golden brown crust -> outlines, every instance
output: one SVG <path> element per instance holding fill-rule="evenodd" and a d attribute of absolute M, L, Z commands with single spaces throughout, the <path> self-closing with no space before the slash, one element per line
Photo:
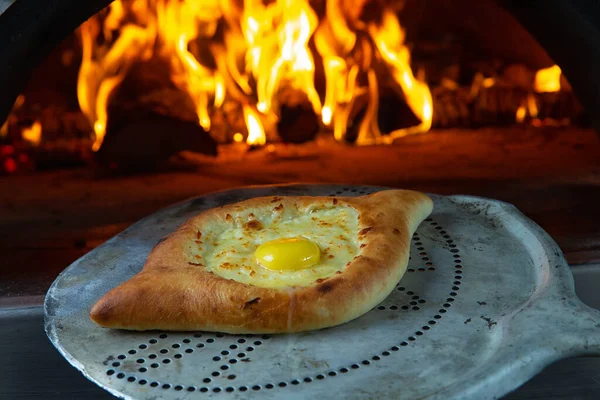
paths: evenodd
<path fill-rule="evenodd" d="M 403 190 L 388 190 L 366 196 L 353 198 L 309 197 L 263 197 L 209 210 L 189 220 L 152 250 L 142 271 L 134 277 L 107 293 L 92 308 L 90 318 L 103 327 L 136 330 L 203 330 L 233 333 L 269 333 L 294 332 L 319 329 L 344 323 L 363 315 L 386 298 L 404 274 L 408 262 L 411 236 L 422 221 L 431 213 L 433 206 L 431 199 L 423 193 Z M 347 206 L 355 208 L 359 215 L 358 241 L 360 245 L 359 253 L 342 272 L 305 287 L 292 287 L 279 289 L 260 287 L 226 279 L 205 270 L 200 265 L 186 258 L 185 247 L 190 240 L 202 241 L 202 227 L 207 224 L 222 223 L 241 217 L 247 218 L 248 210 L 280 206 L 293 207 L 300 213 L 314 207 Z"/>

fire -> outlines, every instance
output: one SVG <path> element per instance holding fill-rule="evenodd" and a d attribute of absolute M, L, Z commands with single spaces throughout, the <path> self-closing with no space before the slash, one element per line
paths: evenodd
<path fill-rule="evenodd" d="M 242 134 L 238 132 L 234 134 L 233 137 L 234 142 L 239 143 L 243 141 L 243 134 Z"/>
<path fill-rule="evenodd" d="M 520 123 L 524 122 L 525 119 L 527 115 L 527 110 L 525 106 L 526 105 L 521 104 L 518 108 L 516 114 L 516 122 Z"/>
<path fill-rule="evenodd" d="M 401 130 L 394 133 L 391 137 L 398 137 L 413 133 L 420 133 L 428 131 L 431 126 L 433 111 L 431 93 L 427 84 L 415 78 L 410 65 L 410 53 L 408 49 L 404 44 L 405 35 L 395 14 L 389 10 L 384 10 L 383 19 L 381 25 L 371 25 L 370 30 L 381 55 L 386 62 L 391 74 L 394 79 L 400 86 L 406 98 L 408 104 L 417 117 L 421 120 L 421 124 L 416 127 Z"/>
<path fill-rule="evenodd" d="M 171 76 L 174 83 L 190 95 L 195 104 L 199 123 L 206 131 L 210 130 L 211 122 L 209 113 L 210 101 L 214 107 L 220 107 L 223 103 L 225 95 L 224 83 L 222 77 L 213 69 L 208 68 L 201 64 L 189 50 L 190 45 L 196 40 L 210 37 L 216 28 L 216 22 L 223 15 L 216 1 L 210 2 L 195 2 L 159 1 L 157 5 L 158 34 L 163 44 L 161 50 L 165 57 L 170 58 L 172 70 Z"/>
<path fill-rule="evenodd" d="M 538 93 L 551 92 L 559 92 L 561 89 L 561 83 L 560 81 L 562 73 L 561 69 L 558 65 L 554 65 L 554 66 L 543 69 L 538 70 L 535 75 L 534 84 L 534 91 Z"/>
<path fill-rule="evenodd" d="M 38 146 L 41 142 L 42 134 L 42 126 L 40 121 L 35 121 L 30 127 L 26 127 L 22 129 L 21 135 L 24 140 L 30 143 L 34 146 Z"/>
<path fill-rule="evenodd" d="M 561 81 L 562 71 L 558 65 L 554 65 L 550 67 L 538 70 L 535 74 L 533 85 L 533 91 L 536 93 L 558 93 L 561 89 Z M 534 93 L 528 93 L 527 97 L 522 101 L 517 110 L 516 115 L 516 121 L 519 123 L 523 123 L 528 116 L 534 119 L 534 123 L 540 123 L 535 121 L 539 113 L 538 103 Z"/>
<path fill-rule="evenodd" d="M 359 66 L 351 56 L 357 39 L 356 35 L 350 28 L 342 11 L 343 3 L 339 0 L 333 0 L 326 3 L 326 17 L 320 25 L 315 34 L 315 45 L 322 58 L 326 84 L 324 104 L 321 113 L 321 120 L 325 126 L 330 126 L 333 120 L 334 135 L 336 139 L 341 140 L 345 135 L 347 119 L 351 108 L 358 94 L 364 93 L 364 89 L 357 90 L 356 80 L 359 72 Z"/>
<path fill-rule="evenodd" d="M 266 142 L 266 138 L 263 127 L 257 114 L 253 110 L 248 107 L 244 107 L 244 116 L 248 130 L 247 144 L 252 145 L 264 145 Z"/>
<path fill-rule="evenodd" d="M 261 0 L 244 0 L 243 26 L 245 26 L 244 35 L 247 47 L 246 61 L 248 61 L 246 69 L 256 81 L 257 109 L 264 114 L 275 111 L 276 97 L 280 90 L 287 86 L 305 93 L 315 112 L 319 113 L 321 108 L 319 96 L 314 86 L 314 61 L 308 46 L 308 42 L 318 22 L 316 15 L 306 0 L 282 0 L 273 2 L 265 6 Z"/>
<path fill-rule="evenodd" d="M 338 140 L 344 140 L 349 122 L 357 113 L 357 107 L 365 107 L 359 122 L 358 144 L 383 143 L 408 134 L 426 132 L 431 126 L 433 109 L 431 93 L 426 83 L 416 77 L 410 65 L 410 52 L 406 46 L 404 31 L 395 13 L 384 9 L 381 17 L 373 21 L 362 21 L 359 16 L 362 2 L 327 1 L 323 15 L 319 16 L 309 0 L 162 0 L 115 0 L 107 11 L 95 16 L 83 24 L 80 30 L 83 58 L 79 74 L 77 92 L 81 109 L 89 120 L 95 135 L 93 150 L 99 150 L 105 135 L 108 119 L 108 105 L 133 64 L 156 56 L 168 61 L 171 80 L 181 90 L 186 92 L 194 103 L 199 125 L 210 132 L 214 114 L 227 102 L 236 102 L 241 107 L 246 128 L 246 143 L 261 146 L 279 119 L 282 106 L 306 102 Z M 378 105 L 383 80 L 378 74 L 386 69 L 396 90 L 420 121 L 419 125 L 395 131 L 386 136 L 380 132 L 377 121 Z M 324 73 L 324 85 L 317 86 L 315 76 L 317 70 Z M 234 129 L 236 142 L 244 135 Z"/>
<path fill-rule="evenodd" d="M 94 128 L 95 138 L 92 148 L 96 152 L 100 147 L 104 138 L 108 116 L 107 108 L 111 95 L 125 77 L 128 70 L 136 60 L 149 58 L 152 54 L 152 47 L 154 38 L 151 19 L 148 14 L 148 8 L 144 0 L 131 0 L 126 8 L 122 0 L 116 0 L 110 5 L 108 14 L 102 27 L 98 17 L 94 17 L 85 22 L 80 29 L 82 48 L 82 61 L 79 73 L 77 88 L 77 94 L 80 107 Z M 105 43 L 98 46 L 102 34 Z"/>

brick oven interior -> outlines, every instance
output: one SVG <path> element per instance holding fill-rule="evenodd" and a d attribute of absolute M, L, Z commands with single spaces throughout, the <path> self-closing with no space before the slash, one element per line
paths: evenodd
<path fill-rule="evenodd" d="M 588 9 L 590 35 L 582 21 L 579 31 L 563 35 L 562 47 L 547 25 L 556 15 L 581 12 L 578 1 L 571 8 L 554 1 L 523 7 L 512 1 L 441 0 L 417 1 L 359 1 L 364 18 L 379 21 L 382 9 L 392 9 L 406 33 L 406 47 L 411 53 L 410 66 L 416 79 L 425 82 L 431 94 L 431 126 L 420 130 L 408 129 L 423 122 L 396 87 L 384 84 L 390 71 L 375 70 L 379 83 L 377 123 L 382 137 L 361 142 L 361 125 L 372 99 L 362 96 L 348 116 L 345 134 L 339 139 L 302 96 L 280 101 L 279 121 L 266 127 L 266 143 L 251 142 L 240 106 L 223 103 L 230 110 L 213 112 L 210 129 L 202 128 L 191 98 L 169 79 L 169 65 L 157 57 L 134 61 L 108 102 L 104 141 L 95 149 L 94 125 L 82 110 L 77 90 L 83 55 L 80 24 L 98 11 L 107 18 L 109 0 L 82 3 L 55 0 L 39 3 L 36 12 L 19 0 L 0 16 L 0 53 L 7 64 L 0 67 L 0 82 L 6 89 L 0 101 L 0 218 L 1 283 L 0 304 L 26 304 L 42 297 L 56 276 L 72 262 L 142 218 L 173 203 L 210 192 L 243 186 L 300 182 L 362 184 L 414 189 L 439 194 L 467 194 L 499 199 L 515 205 L 554 238 L 575 270 L 600 262 L 600 141 L 597 131 L 597 78 L 591 73 L 600 63 L 600 32 Z M 315 80 L 323 104 L 323 69 L 315 68 Z M 325 0 L 309 1 L 318 16 L 325 8 Z M 39 23 L 19 24 L 20 19 L 32 18 Z M 407 131 L 394 139 L 388 132 Z M 565 41 L 584 40 L 565 47 Z M 589 45 L 594 51 L 576 51 Z"/>

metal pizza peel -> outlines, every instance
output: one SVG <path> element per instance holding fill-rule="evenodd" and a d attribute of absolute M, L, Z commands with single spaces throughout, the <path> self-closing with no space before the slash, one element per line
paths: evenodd
<path fill-rule="evenodd" d="M 89 309 L 103 294 L 140 271 L 150 250 L 162 238 L 193 215 L 210 208 L 264 195 L 355 196 L 386 189 L 364 186 L 320 185 L 288 185 L 244 188 L 210 194 L 176 204 L 142 220 L 72 264 L 55 280 L 45 299 L 46 334 L 60 353 L 89 379 L 116 396 L 125 399 L 193 399 L 197 398 L 244 399 L 306 398 L 495 399 L 517 388 L 552 362 L 574 355 L 600 355 L 600 312 L 584 305 L 575 295 L 572 274 L 557 244 L 538 226 L 512 206 L 503 202 L 467 196 L 432 196 L 435 205 L 431 217 L 424 221 L 413 236 L 408 270 L 392 293 L 379 305 L 360 318 L 340 326 L 314 332 L 279 335 L 233 335 L 205 332 L 126 332 L 100 328 L 88 318 Z"/>

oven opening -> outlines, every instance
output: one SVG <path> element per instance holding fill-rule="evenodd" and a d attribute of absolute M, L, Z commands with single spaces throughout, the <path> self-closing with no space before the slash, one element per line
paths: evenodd
<path fill-rule="evenodd" d="M 3 245 L 10 254 L 5 265 L 25 262 L 28 267 L 11 271 L 8 293 L 43 292 L 63 268 L 136 221 L 175 202 L 218 190 L 254 185 L 300 182 L 361 184 L 413 189 L 442 194 L 468 194 L 494 198 L 515 204 L 550 233 L 573 262 L 585 262 L 594 257 L 597 231 L 595 220 L 600 193 L 595 183 L 600 166 L 600 145 L 581 74 L 572 74 L 574 55 L 565 61 L 552 45 L 543 44 L 517 18 L 520 14 L 491 1 L 282 0 L 115 0 L 98 12 L 84 16 L 74 31 L 60 40 L 32 71 L 0 127 L 0 173 L 2 181 Z M 549 54 L 559 54 L 560 64 Z"/>
<path fill-rule="evenodd" d="M 243 1 L 117 0 L 82 24 L 76 31 L 59 44 L 36 70 L 0 130 L 3 159 L 1 164 L 2 174 L 88 165 L 113 173 L 155 169 L 176 158 L 201 163 L 205 156 L 240 160 L 254 150 L 266 157 L 284 153 L 341 151 L 346 147 L 402 145 L 418 140 L 407 136 L 425 136 L 422 140 L 436 142 L 435 135 L 473 133 L 491 128 L 516 137 L 588 126 L 587 116 L 561 69 L 512 16 L 491 1 L 437 2 L 402 1 Z"/>

